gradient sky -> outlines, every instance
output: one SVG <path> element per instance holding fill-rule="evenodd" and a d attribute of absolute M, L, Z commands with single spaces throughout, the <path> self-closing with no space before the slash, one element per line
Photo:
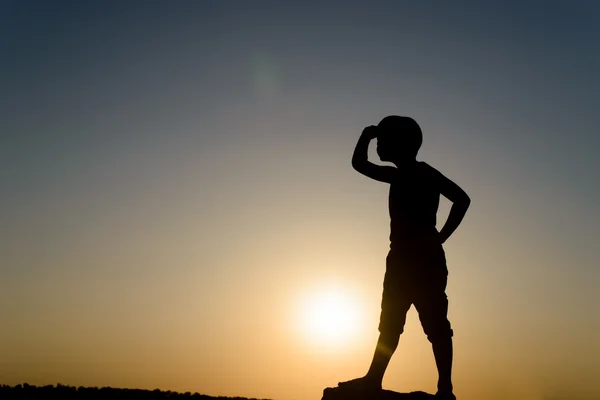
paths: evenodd
<path fill-rule="evenodd" d="M 449 269 L 450 318 L 455 332 L 455 390 L 460 399 L 599 399 L 600 347 L 600 271 L 597 256 L 600 227 L 600 134 L 600 3 L 593 1 L 388 1 L 384 2 L 190 1 L 4 1 L 0 6 L 0 383 L 16 383 L 155 388 L 218 395 L 300 400 L 320 398 L 323 388 L 366 372 L 375 342 L 385 258 L 388 246 L 387 186 L 359 175 L 350 166 L 350 156 L 362 129 L 389 114 L 412 115 L 425 131 L 420 156 L 466 190 L 473 202 L 464 222 L 445 246 Z M 299 309 L 316 293 L 333 288 L 346 292 L 362 311 L 361 330 L 343 347 L 320 345 L 303 333 Z M 431 350 L 413 310 L 383 386 L 398 391 L 435 390 L 436 374 Z M 439 220 L 443 222 L 449 206 L 442 202 Z"/>

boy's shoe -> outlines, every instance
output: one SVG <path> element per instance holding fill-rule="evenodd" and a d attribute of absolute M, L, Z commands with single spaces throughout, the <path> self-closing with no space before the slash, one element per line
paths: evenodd
<path fill-rule="evenodd" d="M 456 399 L 455 395 L 451 392 L 442 392 L 438 391 L 435 395 L 435 399 L 438 400 L 456 400 Z"/>

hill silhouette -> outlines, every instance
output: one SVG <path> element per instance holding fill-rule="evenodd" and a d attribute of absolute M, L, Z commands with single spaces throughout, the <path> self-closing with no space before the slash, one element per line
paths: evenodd
<path fill-rule="evenodd" d="M 29 385 L 25 383 L 14 386 L 0 385 L 0 399 L 5 400 L 64 400 L 107 400 L 111 399 L 128 400 L 217 400 L 260 400 L 255 398 L 233 397 L 216 397 L 189 392 L 181 393 L 170 391 L 134 389 L 128 389 L 105 387 L 75 387 L 58 384 L 57 385 L 37 386 Z"/>

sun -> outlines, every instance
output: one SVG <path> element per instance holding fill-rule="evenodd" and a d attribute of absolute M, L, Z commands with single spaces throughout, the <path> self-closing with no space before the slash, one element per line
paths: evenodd
<path fill-rule="evenodd" d="M 336 348 L 350 345 L 362 332 L 362 309 L 356 297 L 341 289 L 333 288 L 322 288 L 309 294 L 302 303 L 301 327 L 308 339 L 315 345 Z"/>

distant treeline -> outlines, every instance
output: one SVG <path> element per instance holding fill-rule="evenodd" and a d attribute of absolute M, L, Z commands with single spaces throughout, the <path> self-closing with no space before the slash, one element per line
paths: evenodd
<path fill-rule="evenodd" d="M 92 400 L 111 400 L 115 399 L 126 400 L 159 400 L 163 399 L 175 400 L 179 399 L 198 400 L 258 400 L 239 397 L 216 397 L 204 395 L 197 393 L 180 393 L 171 391 L 132 389 L 125 389 L 106 387 L 75 387 L 58 384 L 59 385 L 36 386 L 25 384 L 21 384 L 14 386 L 0 385 L 0 400 L 30 400 L 34 399 L 38 400 L 61 400 L 65 399 Z"/>

